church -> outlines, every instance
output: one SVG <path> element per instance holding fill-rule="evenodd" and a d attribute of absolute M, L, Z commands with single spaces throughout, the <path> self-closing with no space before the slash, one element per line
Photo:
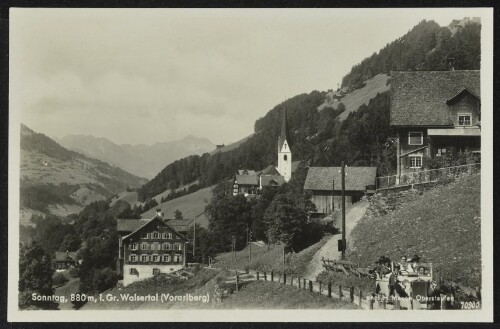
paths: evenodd
<path fill-rule="evenodd" d="M 289 139 L 287 135 L 287 126 L 286 109 L 283 114 L 281 132 L 278 141 L 278 146 L 277 150 L 278 156 L 278 166 L 271 165 L 260 171 L 241 169 L 236 172 L 233 183 L 233 195 L 242 194 L 247 197 L 257 196 L 264 186 L 280 186 L 291 179 L 292 172 L 294 171 L 299 161 L 292 163 L 292 153 L 290 148 Z"/>

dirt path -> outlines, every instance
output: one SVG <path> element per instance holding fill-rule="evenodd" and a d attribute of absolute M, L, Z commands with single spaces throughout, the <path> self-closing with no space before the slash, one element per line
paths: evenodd
<path fill-rule="evenodd" d="M 308 267 L 306 278 L 311 281 L 315 281 L 317 276 L 323 271 L 322 257 L 330 259 L 340 259 L 341 254 L 338 250 L 338 240 L 342 237 L 340 235 L 335 235 L 319 250 L 315 254 Z M 368 206 L 368 202 L 359 202 L 354 205 L 346 209 L 346 239 L 349 245 L 351 241 L 350 234 L 353 229 L 364 214 Z"/>

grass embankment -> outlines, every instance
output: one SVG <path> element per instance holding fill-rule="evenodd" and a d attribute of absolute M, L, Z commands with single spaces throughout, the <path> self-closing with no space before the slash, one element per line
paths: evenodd
<path fill-rule="evenodd" d="M 252 259 L 249 263 L 249 253 L 248 248 L 241 251 L 236 252 L 236 258 L 232 252 L 220 254 L 217 258 L 221 267 L 231 269 L 249 269 L 264 272 L 269 272 L 274 271 L 281 274 L 284 270 L 287 274 L 294 275 L 302 275 L 306 272 L 307 267 L 313 256 L 331 237 L 331 235 L 327 235 L 318 242 L 303 250 L 297 253 L 288 253 L 286 256 L 286 267 L 283 266 L 283 245 L 271 245 L 269 251 L 267 245 L 262 246 L 252 245 Z"/>
<path fill-rule="evenodd" d="M 481 261 L 480 228 L 481 222 L 480 213 L 480 174 L 461 178 L 462 179 L 444 186 L 439 186 L 431 189 L 418 196 L 413 200 L 399 206 L 399 208 L 382 216 L 373 215 L 373 212 L 364 216 L 352 231 L 353 245 L 348 251 L 348 259 L 360 263 L 360 266 L 369 266 L 383 254 L 394 260 L 399 260 L 403 255 L 412 256 L 416 254 L 421 257 L 421 261 L 433 263 L 435 279 L 442 278 L 446 281 L 451 281 L 469 287 L 481 286 Z"/>
<path fill-rule="evenodd" d="M 256 281 L 243 286 L 236 294 L 232 294 L 225 298 L 219 303 L 204 304 L 203 306 L 207 308 L 222 309 L 357 309 L 357 306 L 348 302 L 342 300 L 334 299 L 304 290 L 300 290 L 296 288 L 286 285 L 268 282 Z"/>

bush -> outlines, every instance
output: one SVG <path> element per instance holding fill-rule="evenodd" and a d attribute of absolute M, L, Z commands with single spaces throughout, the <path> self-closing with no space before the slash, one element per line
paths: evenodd
<path fill-rule="evenodd" d="M 77 268 L 72 268 L 71 270 L 70 268 L 69 275 L 73 278 L 75 278 L 79 276 L 79 269 Z"/>
<path fill-rule="evenodd" d="M 93 282 L 94 290 L 98 292 L 101 292 L 111 288 L 115 286 L 118 280 L 118 275 L 116 272 L 109 268 L 103 268 L 105 269 L 95 270 L 94 273 L 94 277 Z"/>
<path fill-rule="evenodd" d="M 65 274 L 60 273 L 56 273 L 53 277 L 53 285 L 58 286 L 62 285 L 69 281 L 64 275 Z"/>

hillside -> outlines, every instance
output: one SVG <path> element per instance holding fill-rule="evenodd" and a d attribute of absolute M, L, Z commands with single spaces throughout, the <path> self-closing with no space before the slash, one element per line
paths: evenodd
<path fill-rule="evenodd" d="M 179 140 L 148 145 L 141 144 L 137 145 L 124 144 L 120 146 L 105 138 L 100 138 L 89 135 L 68 135 L 56 141 L 68 149 L 78 152 L 90 157 L 112 164 L 141 177 L 151 178 L 167 165 L 172 162 L 183 157 L 194 154 L 202 154 L 213 150 L 216 146 L 205 138 L 200 138 L 192 136 L 187 136 Z"/>
<path fill-rule="evenodd" d="M 147 211 L 141 214 L 141 218 L 154 218 L 157 209 L 161 209 L 164 213 L 166 218 L 174 218 L 175 211 L 178 210 L 182 212 L 184 218 L 189 219 L 193 219 L 201 214 L 196 220 L 196 224 L 206 228 L 208 227 L 208 220 L 204 214 L 206 203 L 210 201 L 212 197 L 212 187 L 208 187 L 187 195 L 162 203 Z"/>
<path fill-rule="evenodd" d="M 351 247 L 348 251 L 348 258 L 353 261 L 358 262 L 363 266 L 369 266 L 383 254 L 394 260 L 399 260 L 403 255 L 412 256 L 417 253 L 424 261 L 433 262 L 435 278 L 443 278 L 473 288 L 481 285 L 481 238 L 480 175 L 474 175 L 465 177 L 448 185 L 433 188 L 420 195 L 412 196 L 413 200 L 404 202 L 394 211 L 382 216 L 366 215 L 352 231 Z M 371 210 L 381 209 L 390 201 L 386 198 L 377 203 L 382 206 Z"/>
<path fill-rule="evenodd" d="M 343 161 L 356 166 L 377 166 L 379 175 L 383 176 L 393 174 L 395 170 L 395 146 L 388 142 L 388 138 L 392 137 L 389 124 L 389 108 L 390 70 L 448 70 L 447 58 L 454 55 L 456 69 L 480 69 L 480 25 L 476 23 L 466 23 L 453 34 L 448 27 L 440 27 L 435 21 L 422 21 L 409 32 L 353 67 L 349 73 L 343 78 L 342 89 L 334 92 L 314 91 L 294 96 L 277 105 L 256 121 L 254 127 L 254 134 L 232 145 L 225 146 L 221 152 L 187 157 L 176 161 L 167 166 L 139 190 L 139 200 L 144 201 L 168 189 L 174 189 L 198 180 L 200 187 L 210 186 L 231 177 L 237 169 L 245 168 L 259 170 L 277 161 L 276 147 L 283 114 L 287 112 L 288 136 L 294 160 L 300 160 L 311 166 L 338 166 Z"/>
<path fill-rule="evenodd" d="M 341 87 L 349 91 L 358 88 L 365 81 L 380 73 L 388 73 L 393 70 L 448 70 L 448 58 L 454 58 L 454 68 L 458 70 L 476 70 L 480 68 L 480 34 L 481 26 L 478 20 L 465 20 L 456 20 L 446 27 L 440 27 L 435 21 L 422 21 L 406 34 L 400 38 L 388 44 L 377 53 L 373 54 L 354 66 L 347 75 L 343 78 Z"/>
<path fill-rule="evenodd" d="M 21 166 L 20 170 L 21 208 L 24 214 L 35 211 L 62 216 L 66 216 L 73 213 L 77 213 L 86 205 L 94 201 L 109 198 L 114 194 L 124 191 L 129 187 L 138 187 L 145 183 L 146 179 L 135 176 L 117 167 L 112 166 L 106 163 L 66 149 L 44 135 L 33 131 L 22 124 L 21 133 Z"/>

